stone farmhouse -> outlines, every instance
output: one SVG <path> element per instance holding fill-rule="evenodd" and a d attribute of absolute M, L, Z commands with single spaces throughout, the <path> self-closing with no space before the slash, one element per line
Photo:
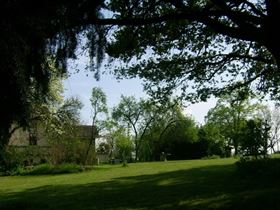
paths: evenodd
<path fill-rule="evenodd" d="M 38 129 L 34 132 L 21 129 L 17 129 L 13 134 L 10 139 L 9 144 L 9 148 L 12 148 L 18 151 L 26 151 L 32 149 L 32 151 L 36 150 L 40 155 L 35 156 L 37 157 L 32 157 L 32 162 L 39 162 L 43 159 L 48 159 L 53 151 L 53 146 L 54 141 L 49 138 L 44 131 L 44 129 Z M 85 151 L 92 137 L 92 126 L 88 125 L 78 125 L 76 128 L 74 133 L 68 136 L 65 136 L 65 139 L 71 143 L 71 141 L 79 140 L 80 144 L 78 145 L 81 146 L 81 143 Z M 100 155 L 96 154 L 96 146 L 95 141 L 91 147 L 87 164 L 91 164 L 98 163 L 101 158 L 101 162 L 107 161 L 107 159 L 103 157 L 105 155 Z M 57 153 L 63 153 L 58 148 Z M 100 159 L 98 156 L 101 156 Z M 55 154 L 58 155 L 60 154 Z"/>
<path fill-rule="evenodd" d="M 21 129 L 16 130 L 11 137 L 9 143 L 10 146 L 14 146 L 21 147 L 30 146 L 49 147 L 50 145 L 49 139 L 45 133 L 43 129 L 36 129 L 36 131 L 32 132 L 25 130 Z M 73 136 L 68 136 L 67 138 L 77 139 L 77 138 L 85 141 L 89 141 L 92 137 L 92 126 L 90 125 L 78 125 L 76 128 Z"/>

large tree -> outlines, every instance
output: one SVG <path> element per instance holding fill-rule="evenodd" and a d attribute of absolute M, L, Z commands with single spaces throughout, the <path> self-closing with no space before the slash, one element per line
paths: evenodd
<path fill-rule="evenodd" d="M 65 69 L 67 62 L 67 58 L 75 58 L 75 50 L 80 40 L 82 31 L 89 40 L 85 45 L 91 58 L 97 58 L 97 62 L 90 62 L 97 65 L 101 60 L 104 54 L 106 29 L 102 26 L 119 25 L 114 30 L 110 45 L 106 48 L 111 56 L 128 61 L 135 56 L 140 57 L 145 54 L 141 62 L 120 71 L 121 75 L 134 76 L 138 75 L 150 82 L 146 86 L 151 93 L 156 92 L 160 98 L 161 93 L 169 94 L 174 87 L 181 86 L 183 98 L 206 99 L 211 93 L 218 94 L 223 91 L 222 87 L 227 87 L 226 91 L 242 85 L 254 84 L 258 90 L 269 93 L 274 97 L 279 97 L 280 43 L 277 28 L 280 12 L 280 0 L 202 0 L 198 1 L 190 0 L 116 0 L 106 1 L 102 0 L 94 1 L 89 0 L 79 1 L 39 1 L 29 0 L 23 1 L 3 0 L 0 9 L 1 19 L 0 26 L 2 30 L 0 34 L 1 69 L 0 110 L 0 146 L 6 144 L 12 123 L 17 122 L 23 125 L 27 124 L 31 113 L 29 95 L 31 86 L 36 85 L 39 97 L 43 97 L 48 90 L 50 72 L 47 57 L 52 56 L 55 60 L 57 65 Z M 194 93 L 186 94 L 185 90 L 190 86 L 194 88 Z M 159 88 L 153 88 L 155 84 Z"/>
<path fill-rule="evenodd" d="M 90 101 L 91 101 L 92 111 L 92 121 L 91 136 L 86 152 L 84 162 L 85 165 L 86 163 L 89 152 L 92 146 L 95 152 L 96 137 L 97 138 L 99 134 L 100 136 L 100 132 L 105 126 L 105 116 L 108 112 L 107 103 L 107 99 L 106 95 L 101 88 L 97 87 L 93 87 L 92 90 Z"/>
<path fill-rule="evenodd" d="M 206 124 L 210 125 L 214 125 L 219 128 L 220 132 L 223 136 L 228 142 L 226 143 L 230 146 L 233 146 L 236 155 L 240 154 L 239 153 L 240 142 L 242 138 L 242 130 L 246 123 L 246 120 L 253 119 L 257 117 L 259 112 L 263 110 L 265 107 L 259 103 L 252 103 L 251 101 L 252 99 L 248 93 L 240 90 L 239 91 L 235 91 L 230 94 L 232 95 L 225 95 L 219 99 L 215 107 L 210 109 L 206 117 Z"/>
<path fill-rule="evenodd" d="M 253 85 L 257 91 L 263 91 L 270 94 L 274 97 L 278 98 L 280 57 L 279 32 L 274 32 L 274 28 L 277 24 L 279 17 L 280 2 L 275 0 L 257 1 L 228 0 L 224 1 L 217 0 L 202 1 L 167 1 L 126 1 L 116 0 L 111 2 L 111 8 L 115 11 L 117 20 L 125 25 L 117 30 L 113 39 L 108 46 L 108 53 L 112 56 L 120 59 L 129 64 L 116 69 L 118 74 L 130 77 L 139 76 L 147 81 L 146 88 L 151 94 L 159 96 L 170 95 L 177 86 L 182 90 L 181 96 L 186 99 L 205 100 L 212 94 L 217 95 L 241 86 L 248 86 Z M 136 63 L 134 58 L 139 59 Z"/>
<path fill-rule="evenodd" d="M 185 116 L 182 111 L 181 107 L 177 106 L 174 112 L 173 118 L 171 123 L 165 128 L 161 134 L 160 142 L 162 147 L 162 151 L 167 158 L 174 159 L 188 159 L 199 158 L 201 157 L 201 153 L 198 142 L 198 128 L 193 118 L 189 116 Z"/>
<path fill-rule="evenodd" d="M 142 159 L 146 161 L 157 160 L 168 158 L 176 159 L 193 158 L 199 156 L 198 153 L 200 152 L 198 148 L 196 148 L 198 141 L 197 134 L 198 128 L 194 120 L 190 117 L 183 114 L 183 107 L 179 104 L 171 100 L 167 105 L 160 105 L 156 110 L 152 110 L 155 114 L 153 120 L 147 129 L 141 143 L 140 152 Z"/>
<path fill-rule="evenodd" d="M 270 135 L 270 131 L 271 127 L 269 125 L 265 120 L 261 119 L 251 119 L 246 122 L 246 124 L 243 129 L 242 133 L 241 150 L 244 155 L 251 155 L 255 157 L 255 158 L 262 157 L 266 157 L 267 155 L 269 144 Z"/>
<path fill-rule="evenodd" d="M 138 102 L 134 96 L 127 97 L 122 95 L 119 104 L 113 108 L 112 114 L 112 118 L 116 121 L 128 129 L 126 129 L 128 135 L 126 136 L 132 136 L 133 138 L 135 149 L 135 159 L 138 160 L 139 158 L 139 152 L 141 141 L 145 132 L 147 127 L 149 126 L 152 121 L 152 119 L 150 116 L 144 115 L 147 110 L 147 102 L 142 99 Z"/>
<path fill-rule="evenodd" d="M 0 35 L 0 52 L 1 56 L 0 63 L 0 81 L 1 85 L 0 94 L 0 149 L 7 143 L 9 138 L 12 124 L 15 122 L 22 126 L 27 126 L 32 117 L 33 91 L 34 87 L 37 97 L 46 100 L 46 96 L 49 89 L 50 80 L 52 73 L 50 65 L 54 62 L 60 70 L 60 75 L 66 72 L 67 58 L 75 58 L 75 50 L 79 43 L 79 33 L 84 31 L 89 40 L 85 45 L 90 49 L 89 52 L 92 58 L 97 57 L 96 65 L 100 61 L 102 53 L 102 45 L 104 32 L 102 27 L 98 26 L 95 27 L 86 20 L 95 20 L 98 16 L 102 1 L 39 1 L 30 0 L 24 1 L 5 0 L 0 3 L 0 11 L 1 17 L 0 26 L 1 30 Z"/>

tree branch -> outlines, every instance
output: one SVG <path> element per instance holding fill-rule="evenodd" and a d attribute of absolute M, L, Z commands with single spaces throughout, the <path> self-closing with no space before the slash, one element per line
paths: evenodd
<path fill-rule="evenodd" d="M 210 17 L 211 13 L 207 12 L 191 10 L 184 10 L 183 12 L 179 12 L 179 11 L 158 16 L 147 18 L 141 18 L 135 17 L 135 18 L 113 19 L 115 18 L 101 19 L 97 18 L 92 20 L 88 20 L 90 23 L 98 25 L 108 25 L 131 26 L 137 26 L 155 24 L 164 22 L 169 21 L 183 20 L 194 21 L 202 23 L 210 27 L 218 33 L 229 36 L 235 38 L 250 41 L 259 41 L 259 39 L 256 39 L 256 33 L 258 34 L 260 33 L 259 29 L 255 28 L 255 30 L 245 30 L 244 28 L 232 27 L 225 24 L 217 20 Z"/>

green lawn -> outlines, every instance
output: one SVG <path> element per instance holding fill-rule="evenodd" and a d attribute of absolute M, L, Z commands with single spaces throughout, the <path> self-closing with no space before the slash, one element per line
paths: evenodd
<path fill-rule="evenodd" d="M 254 178 L 247 179 L 239 177 L 235 170 L 234 159 L 214 159 L 209 160 L 172 161 L 164 162 L 142 163 L 131 164 L 127 167 L 121 167 L 121 165 L 110 165 L 98 166 L 92 171 L 82 173 L 62 175 L 28 176 L 16 177 L 0 177 L 0 209 L 111 209 L 257 209 L 280 209 L 280 176 L 277 180 Z"/>

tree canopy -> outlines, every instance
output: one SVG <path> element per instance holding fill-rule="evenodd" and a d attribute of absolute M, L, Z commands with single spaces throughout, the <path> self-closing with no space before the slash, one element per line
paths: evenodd
<path fill-rule="evenodd" d="M 181 98 L 192 100 L 206 100 L 211 94 L 218 95 L 230 91 L 241 86 L 251 86 L 254 90 L 271 94 L 273 98 L 278 98 L 279 78 L 279 35 L 273 32 L 276 25 L 280 3 L 276 1 L 242 1 L 230 0 L 190 1 L 112 1 L 111 6 L 116 14 L 116 19 L 125 24 L 114 33 L 114 40 L 110 42 L 107 49 L 110 55 L 124 61 L 125 65 L 117 69 L 117 75 L 131 77 L 139 76 L 147 81 L 146 88 L 151 94 L 158 96 L 170 95 L 176 87 L 181 89 Z M 135 62 L 134 58 L 139 60 Z"/>
<path fill-rule="evenodd" d="M 276 0 L 201 0 L 197 1 L 189 0 L 116 0 L 106 1 L 102 0 L 94 1 L 87 0 L 81 1 L 35 1 L 31 0 L 21 1 L 3 0 L 0 7 L 1 15 L 0 27 L 4 30 L 0 32 L 1 72 L 0 81 L 2 85 L 0 92 L 0 137 L 1 145 L 5 143 L 13 121 L 23 125 L 27 124 L 31 114 L 30 88 L 35 86 L 39 97 L 43 98 L 48 90 L 50 74 L 49 67 L 49 57 L 54 60 L 61 73 L 66 73 L 67 58 L 76 58 L 76 50 L 78 46 L 88 50 L 88 54 L 91 59 L 91 69 L 98 67 L 106 51 L 113 58 L 121 59 L 127 66 L 117 69 L 116 75 L 132 77 L 138 76 L 147 80 L 146 89 L 157 98 L 170 94 L 175 87 L 181 88 L 181 95 L 183 99 L 205 100 L 212 94 L 217 95 L 241 86 L 249 86 L 256 91 L 261 91 L 269 94 L 274 98 L 279 98 L 280 43 L 279 38 L 280 33 L 276 29 L 280 15 L 280 2 Z M 106 37 L 110 41 L 106 45 Z M 106 34 L 111 30 L 111 36 Z M 139 62 L 134 62 L 136 57 Z M 81 41 L 85 37 L 87 41 Z"/>
<path fill-rule="evenodd" d="M 252 103 L 252 96 L 245 91 L 240 90 L 236 90 L 229 95 L 225 95 L 219 99 L 215 107 L 210 109 L 206 117 L 206 123 L 210 125 L 215 125 L 219 128 L 220 132 L 227 141 L 228 146 L 233 146 L 236 155 L 240 154 L 239 153 L 240 140 L 244 134 L 242 131 L 245 126 L 248 119 L 253 119 L 257 118 L 258 114 L 266 108 L 265 106 L 259 103 Z"/>

